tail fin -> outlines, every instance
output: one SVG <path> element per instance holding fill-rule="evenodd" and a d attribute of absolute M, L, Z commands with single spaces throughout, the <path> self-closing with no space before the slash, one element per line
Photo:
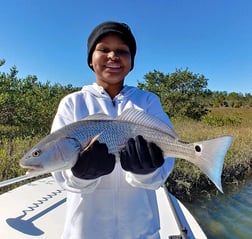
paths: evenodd
<path fill-rule="evenodd" d="M 202 151 L 196 153 L 196 155 L 198 155 L 197 165 L 211 180 L 221 192 L 223 192 L 221 182 L 221 177 L 223 166 L 224 160 L 226 153 L 230 146 L 232 142 L 233 138 L 232 136 L 224 136 L 217 138 L 208 140 L 194 143 L 195 149 L 197 151 L 197 146 L 199 146 L 201 150 Z"/>

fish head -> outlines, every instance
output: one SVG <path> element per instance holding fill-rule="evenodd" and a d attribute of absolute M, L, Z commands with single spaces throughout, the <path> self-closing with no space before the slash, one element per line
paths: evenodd
<path fill-rule="evenodd" d="M 76 163 L 79 154 L 81 150 L 81 146 L 78 140 L 74 138 L 68 137 L 63 137 L 50 140 L 43 140 L 37 144 L 30 150 L 26 153 L 20 161 L 20 166 L 28 169 L 27 174 L 32 175 L 38 174 L 39 175 L 52 172 L 59 171 L 65 169 L 70 168 Z"/>

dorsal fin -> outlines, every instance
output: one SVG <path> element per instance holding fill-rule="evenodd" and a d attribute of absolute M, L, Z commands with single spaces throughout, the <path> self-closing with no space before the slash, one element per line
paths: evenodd
<path fill-rule="evenodd" d="M 168 134 L 176 139 L 178 139 L 178 136 L 174 130 L 167 125 L 167 124 L 156 117 L 137 109 L 131 108 L 128 109 L 122 112 L 122 114 L 115 119 L 117 120 L 130 122 L 132 123 L 141 125 L 155 129 L 156 129 L 163 132 L 168 133 Z"/>
<path fill-rule="evenodd" d="M 112 117 L 107 115 L 103 113 L 98 113 L 96 114 L 87 116 L 81 120 L 85 120 L 83 121 L 87 120 L 113 120 L 113 119 Z"/>

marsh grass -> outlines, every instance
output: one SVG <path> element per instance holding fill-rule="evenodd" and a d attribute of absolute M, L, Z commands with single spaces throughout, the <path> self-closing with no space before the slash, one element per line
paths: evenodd
<path fill-rule="evenodd" d="M 195 121 L 188 119 L 172 119 L 173 125 L 181 140 L 190 142 L 203 140 L 221 136 L 224 135 L 230 135 L 234 138 L 231 146 L 226 155 L 223 168 L 222 181 L 224 183 L 238 183 L 251 175 L 252 157 L 252 109 L 219 108 L 215 108 L 210 110 L 207 116 L 208 118 L 201 121 Z M 193 165 L 186 161 L 177 159 L 175 165 L 175 167 L 168 181 L 169 190 L 175 194 L 178 198 L 190 200 L 201 191 L 214 189 L 217 192 L 215 188 L 208 178 L 198 169 Z"/>
<path fill-rule="evenodd" d="M 26 170 L 20 167 L 19 165 L 19 161 L 20 159 L 24 154 L 29 149 L 39 140 L 39 137 L 31 138 L 32 137 L 28 137 L 24 138 L 17 138 L 13 139 L 1 138 L 0 141 L 0 181 L 2 181 L 20 176 L 25 174 Z M 15 187 L 24 183 L 25 182 L 22 182 L 15 185 L 7 186 L 3 188 L 0 188 L 0 194 L 14 188 Z"/>

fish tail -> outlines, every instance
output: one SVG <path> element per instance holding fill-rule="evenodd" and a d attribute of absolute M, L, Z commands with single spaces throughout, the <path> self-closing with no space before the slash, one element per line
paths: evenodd
<path fill-rule="evenodd" d="M 233 138 L 232 136 L 223 136 L 221 137 L 220 137 L 204 141 L 194 143 L 194 147 L 197 159 L 197 163 L 196 164 L 211 180 L 221 192 L 223 192 L 222 187 L 221 181 L 221 177 L 224 161 L 225 156 L 232 142 Z"/>

